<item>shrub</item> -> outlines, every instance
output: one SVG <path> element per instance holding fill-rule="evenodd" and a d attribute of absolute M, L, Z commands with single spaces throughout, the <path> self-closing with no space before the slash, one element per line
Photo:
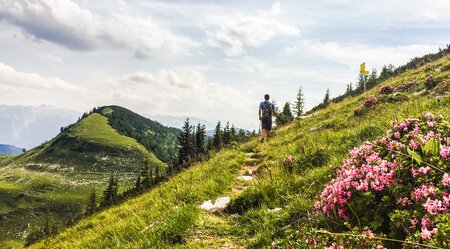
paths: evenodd
<path fill-rule="evenodd" d="M 327 184 L 315 206 L 319 210 L 331 218 L 358 227 L 365 226 L 376 232 L 385 234 L 392 238 L 411 241 L 417 243 L 425 243 L 444 247 L 450 243 L 450 238 L 447 233 L 449 225 L 448 212 L 450 205 L 450 178 L 449 174 L 450 166 L 450 125 L 440 117 L 425 112 L 417 119 L 408 119 L 401 122 L 391 121 L 392 129 L 388 130 L 386 136 L 372 142 L 367 142 L 349 152 L 349 157 L 345 159 L 342 167 L 337 170 L 337 177 Z"/>
<path fill-rule="evenodd" d="M 400 93 L 397 92 L 397 93 L 390 95 L 383 95 L 379 100 L 380 102 L 387 103 L 392 103 L 401 102 L 407 100 L 408 98 L 409 97 L 404 94 Z"/>
<path fill-rule="evenodd" d="M 392 94 L 390 93 L 394 92 L 394 88 L 391 86 L 385 86 L 380 89 L 380 94 Z"/>
<path fill-rule="evenodd" d="M 376 106 L 377 102 L 378 104 L 378 99 L 376 97 L 372 96 L 370 97 L 364 102 L 363 106 L 366 108 L 371 108 L 375 106 Z"/>
<path fill-rule="evenodd" d="M 394 88 L 394 91 L 397 92 L 402 92 L 409 91 L 415 84 L 416 86 L 416 82 L 411 81 L 409 82 L 405 82 L 401 84 Z"/>
<path fill-rule="evenodd" d="M 363 114 L 363 110 L 361 108 L 357 108 L 353 110 L 355 116 L 362 116 Z"/>
<path fill-rule="evenodd" d="M 450 89 L 450 80 L 445 80 L 445 81 L 437 85 L 434 89 L 435 94 L 443 94 L 449 91 Z"/>
<path fill-rule="evenodd" d="M 439 82 L 439 80 L 434 77 L 432 76 L 434 75 L 430 75 L 426 77 L 424 81 L 426 89 L 429 90 L 431 90 L 437 86 Z"/>

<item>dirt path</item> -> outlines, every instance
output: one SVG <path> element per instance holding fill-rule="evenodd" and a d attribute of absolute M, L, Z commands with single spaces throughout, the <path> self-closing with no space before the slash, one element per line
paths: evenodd
<path fill-rule="evenodd" d="M 230 218 L 236 214 L 227 214 L 221 211 L 207 212 L 209 211 L 202 211 L 200 215 L 198 223 L 190 238 L 188 238 L 187 248 L 229 248 L 233 249 L 238 248 L 244 248 L 244 243 L 243 238 L 239 238 L 235 236 L 230 232 L 234 224 Z M 255 175 L 258 171 L 261 158 L 258 153 L 247 153 L 246 158 L 240 168 L 232 185 L 231 190 L 224 192 L 222 196 L 227 196 L 233 198 L 239 195 L 257 179 Z"/>

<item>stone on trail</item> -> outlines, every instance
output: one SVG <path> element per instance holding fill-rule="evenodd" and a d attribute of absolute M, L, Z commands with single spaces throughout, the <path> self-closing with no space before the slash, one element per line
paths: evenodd
<path fill-rule="evenodd" d="M 213 209 L 214 209 L 214 205 L 213 205 L 211 200 L 207 200 L 209 201 L 205 201 L 200 207 L 200 208 L 205 210 L 210 211 Z"/>
<path fill-rule="evenodd" d="M 253 179 L 253 177 L 251 176 L 243 175 L 245 176 L 240 176 L 236 178 L 239 180 L 248 181 L 252 181 Z"/>
<path fill-rule="evenodd" d="M 211 200 L 206 201 L 201 205 L 200 206 L 201 209 L 212 212 L 212 211 L 221 210 L 225 209 L 228 204 L 231 200 L 230 197 L 221 197 L 215 200 L 214 205 Z"/>
<path fill-rule="evenodd" d="M 231 200 L 230 197 L 221 197 L 216 200 L 214 205 L 216 209 L 220 209 L 221 210 L 225 209 L 228 204 L 230 201 Z"/>
<path fill-rule="evenodd" d="M 267 210 L 272 213 L 276 213 L 282 210 L 282 208 L 277 208 L 279 207 L 272 209 Z"/>

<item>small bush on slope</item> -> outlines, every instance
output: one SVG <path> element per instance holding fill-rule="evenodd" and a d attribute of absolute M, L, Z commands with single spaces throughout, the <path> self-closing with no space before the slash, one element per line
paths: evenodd
<path fill-rule="evenodd" d="M 419 119 L 407 119 L 402 122 L 392 121 L 392 129 L 387 131 L 387 136 L 375 141 L 366 143 L 350 151 L 350 157 L 344 160 L 343 166 L 337 170 L 337 177 L 327 184 L 321 195 L 320 201 L 316 203 L 316 207 L 333 219 L 339 222 L 346 221 L 352 227 L 367 227 L 379 233 L 388 234 L 390 238 L 447 247 L 450 243 L 448 210 L 450 205 L 450 177 L 448 173 L 450 169 L 450 126 L 448 122 L 443 121 L 441 116 L 436 117 L 431 114 L 423 114 Z"/>

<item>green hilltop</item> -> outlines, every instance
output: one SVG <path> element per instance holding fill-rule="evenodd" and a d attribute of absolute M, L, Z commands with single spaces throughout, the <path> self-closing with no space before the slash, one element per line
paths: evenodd
<path fill-rule="evenodd" d="M 138 197 L 85 219 L 56 236 L 34 244 L 31 248 L 226 248 L 270 248 L 277 241 L 288 241 L 303 233 L 309 233 L 306 228 L 327 226 L 331 222 L 314 208 L 315 197 L 334 176 L 336 168 L 329 165 L 341 165 L 349 150 L 383 135 L 390 125 L 390 120 L 402 120 L 406 118 L 419 116 L 423 112 L 442 114 L 446 120 L 450 120 L 450 95 L 446 94 L 450 89 L 450 55 L 441 54 L 438 58 L 417 60 L 415 66 L 402 68 L 401 73 L 387 79 L 364 93 L 354 96 L 349 96 L 338 103 L 331 103 L 325 108 L 277 129 L 273 138 L 267 143 L 259 143 L 256 139 L 240 146 L 220 151 L 208 161 L 197 163 Z M 225 211 L 213 213 L 198 208 L 205 200 L 213 200 L 223 196 L 231 196 L 231 202 Z M 287 155 L 293 155 L 296 163 L 288 171 L 283 163 Z M 380 89 L 387 86 L 397 88 L 400 92 L 390 95 L 381 94 Z M 372 96 L 377 97 L 377 103 L 369 108 L 362 107 L 363 103 Z M 236 178 L 251 173 L 254 181 L 240 180 Z M 436 84 L 427 90 L 431 73 Z M 303 248 L 300 243 L 293 248 Z"/>
<path fill-rule="evenodd" d="M 81 218 L 86 208 L 89 193 L 95 188 L 99 197 L 112 173 L 116 175 L 120 182 L 119 193 L 134 185 L 137 177 L 145 166 L 158 170 L 159 174 L 164 174 L 170 160 L 176 156 L 176 149 L 177 137 L 180 131 L 174 128 L 169 128 L 151 120 L 145 118 L 124 108 L 116 106 L 96 108 L 88 114 L 83 115 L 78 122 L 61 129 L 61 133 L 51 140 L 27 152 L 15 157 L 7 155 L 0 155 L 0 193 L 2 197 L 0 201 L 0 248 L 13 248 L 22 247 L 24 241 L 31 232 L 41 229 L 50 221 L 61 227 L 72 223 Z"/>

